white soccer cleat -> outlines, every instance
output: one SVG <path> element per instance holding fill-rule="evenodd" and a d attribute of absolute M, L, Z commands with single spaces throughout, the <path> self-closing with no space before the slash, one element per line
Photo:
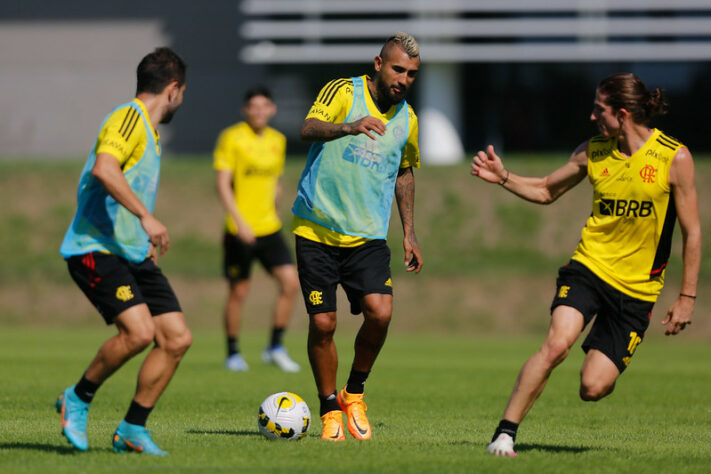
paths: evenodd
<path fill-rule="evenodd" d="M 265 349 L 262 353 L 262 360 L 268 364 L 273 364 L 280 368 L 282 371 L 295 373 L 300 371 L 300 365 L 291 359 L 286 350 L 283 346 L 278 346 Z"/>
<path fill-rule="evenodd" d="M 225 362 L 225 366 L 228 370 L 241 372 L 242 371 L 246 371 L 250 369 L 248 365 L 241 354 L 237 353 L 238 354 L 233 354 L 227 358 Z"/>
<path fill-rule="evenodd" d="M 503 456 L 516 457 L 517 455 L 514 451 L 514 441 L 511 436 L 505 433 L 500 433 L 498 437 L 492 442 L 487 446 L 487 452 L 494 455 L 499 456 Z"/>

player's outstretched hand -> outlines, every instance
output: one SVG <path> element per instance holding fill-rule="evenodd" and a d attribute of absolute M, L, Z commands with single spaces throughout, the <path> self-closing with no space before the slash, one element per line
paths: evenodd
<path fill-rule="evenodd" d="M 350 135 L 366 134 L 370 139 L 376 140 L 376 137 L 370 132 L 374 132 L 381 136 L 385 134 L 386 128 L 385 124 L 379 119 L 372 116 L 366 116 L 358 120 L 347 124 L 347 128 L 346 132 Z"/>
<path fill-rule="evenodd" d="M 148 214 L 141 219 L 142 226 L 148 235 L 150 243 L 158 250 L 158 255 L 162 257 L 169 248 L 169 238 L 167 228 L 151 214 Z"/>
<path fill-rule="evenodd" d="M 661 323 L 667 326 L 665 333 L 665 335 L 676 335 L 687 326 L 691 324 L 691 318 L 694 307 L 694 299 L 680 296 L 674 304 L 669 309 L 665 317 Z"/>
<path fill-rule="evenodd" d="M 488 145 L 486 152 L 480 150 L 473 158 L 471 166 L 471 174 L 491 183 L 500 183 L 505 180 L 507 173 L 499 156 L 494 151 L 493 145 Z"/>

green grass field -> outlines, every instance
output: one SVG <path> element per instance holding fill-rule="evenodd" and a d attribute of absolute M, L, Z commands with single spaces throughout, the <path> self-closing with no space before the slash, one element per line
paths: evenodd
<path fill-rule="evenodd" d="M 0 161 L 0 360 L 0 472 L 482 472 L 709 472 L 711 372 L 708 368 L 708 341 L 711 336 L 711 300 L 711 259 L 703 259 L 694 324 L 676 338 L 665 338 L 659 322 L 679 290 L 681 235 L 676 235 L 665 288 L 656 306 L 646 338 L 612 396 L 598 403 L 582 403 L 576 394 L 582 353 L 578 347 L 557 371 L 520 430 L 517 459 L 493 459 L 483 451 L 502 412 L 518 370 L 544 337 L 557 269 L 571 255 L 590 210 L 590 185 L 583 183 L 550 207 L 529 204 L 469 176 L 468 164 L 416 170 L 416 227 L 426 265 L 421 275 L 408 275 L 402 268 L 401 231 L 396 212 L 390 232 L 395 300 L 390 336 L 367 387 L 369 412 L 375 439 L 365 444 L 353 440 L 337 445 L 320 442 L 317 397 L 305 353 L 306 316 L 298 301 L 286 343 L 305 371 L 288 375 L 260 364 L 258 355 L 266 339 L 274 287 L 262 271 L 256 271 L 245 310 L 243 347 L 252 372 L 234 375 L 223 370 L 224 344 L 220 329 L 226 287 L 220 273 L 221 210 L 215 193 L 209 157 L 185 159 L 166 157 L 156 211 L 171 233 L 171 251 L 159 262 L 176 290 L 194 335 L 194 345 L 148 423 L 159 445 L 172 453 L 168 459 L 113 454 L 109 438 L 128 407 L 141 357 L 130 362 L 102 387 L 92 407 L 89 424 L 90 452 L 75 453 L 61 436 L 59 418 L 51 406 L 60 390 L 76 382 L 103 340 L 112 334 L 70 279 L 57 250 L 73 212 L 81 162 Z M 304 396 L 316 418 L 307 438 L 296 443 L 270 442 L 257 433 L 257 407 L 268 394 L 284 390 Z M 711 159 L 697 159 L 697 179 L 703 232 L 711 234 L 711 187 Z M 341 358 L 339 384 L 346 378 L 359 319 L 348 316 L 344 305 L 337 335 Z M 507 159 L 514 172 L 542 176 L 566 160 L 563 155 Z M 280 210 L 288 229 L 290 207 L 303 161 L 298 158 L 288 161 Z M 704 252 L 711 252 L 711 239 L 706 238 Z"/>
<path fill-rule="evenodd" d="M 1 331 L 0 354 L 4 382 L 0 394 L 4 420 L 0 425 L 0 472 L 528 472 L 708 472 L 708 439 L 711 427 L 708 393 L 711 388 L 706 345 L 675 340 L 644 342 L 614 394 L 599 403 L 584 403 L 577 398 L 577 374 L 582 357 L 579 348 L 555 371 L 549 385 L 520 430 L 517 459 L 492 458 L 484 449 L 499 418 L 520 364 L 537 345 L 536 338 L 482 338 L 392 334 L 367 385 L 367 399 L 374 437 L 370 442 L 359 442 L 348 436 L 347 441 L 336 445 L 319 440 L 318 401 L 309 371 L 287 375 L 256 361 L 263 339 L 252 333 L 244 339 L 244 350 L 253 367 L 249 373 L 229 374 L 222 367 L 222 338 L 215 332 L 200 332 L 163 399 L 148 420 L 156 441 L 172 454 L 163 460 L 136 454 L 113 454 L 109 440 L 131 399 L 138 359 L 128 364 L 99 390 L 89 415 L 90 450 L 85 453 L 74 452 L 60 434 L 60 422 L 52 404 L 59 391 L 76 380 L 108 330 L 14 329 Z M 284 390 L 296 391 L 305 398 L 316 418 L 306 438 L 296 442 L 268 441 L 257 432 L 256 418 L 258 406 L 269 393 Z M 353 333 L 341 332 L 338 341 L 341 351 L 340 384 L 346 377 Z M 304 333 L 290 337 L 293 355 L 305 366 Z"/>

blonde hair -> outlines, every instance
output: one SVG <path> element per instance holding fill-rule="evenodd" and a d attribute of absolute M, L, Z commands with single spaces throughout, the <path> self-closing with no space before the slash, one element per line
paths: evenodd
<path fill-rule="evenodd" d="M 396 32 L 394 35 L 387 39 L 381 51 L 380 55 L 382 56 L 389 44 L 396 44 L 412 58 L 417 57 L 420 55 L 418 43 L 412 35 L 404 32 Z"/>

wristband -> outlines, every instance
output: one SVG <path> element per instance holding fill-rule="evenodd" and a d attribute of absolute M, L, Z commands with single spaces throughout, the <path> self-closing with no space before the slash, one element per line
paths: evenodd
<path fill-rule="evenodd" d="M 503 186 L 504 185 L 505 185 L 509 178 L 510 172 L 509 170 L 506 170 L 507 172 L 506 176 L 499 184 Z"/>
<path fill-rule="evenodd" d="M 696 296 L 694 295 L 692 295 L 681 293 L 678 295 L 681 297 L 685 297 L 690 298 L 695 300 L 696 298 Z"/>

